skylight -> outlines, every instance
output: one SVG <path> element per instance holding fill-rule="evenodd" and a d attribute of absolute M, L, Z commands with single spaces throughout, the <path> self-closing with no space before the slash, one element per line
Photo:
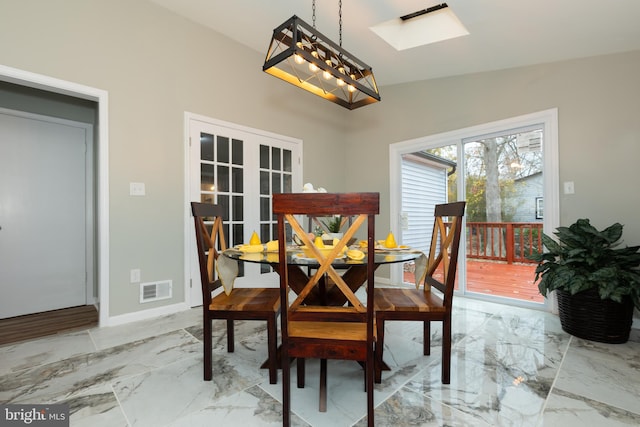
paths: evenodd
<path fill-rule="evenodd" d="M 375 33 L 398 51 L 404 50 L 445 40 L 451 39 L 470 34 L 447 4 L 443 3 L 439 5 L 381 23 L 369 28 Z"/>

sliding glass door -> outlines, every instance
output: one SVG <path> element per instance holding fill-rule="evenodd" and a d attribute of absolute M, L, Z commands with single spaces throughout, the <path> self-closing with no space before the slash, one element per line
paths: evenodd
<path fill-rule="evenodd" d="M 527 257 L 534 251 L 541 250 L 541 237 L 544 227 L 555 228 L 557 219 L 557 143 L 555 123 L 555 110 L 535 115 L 512 119 L 399 144 L 392 145 L 392 186 L 394 170 L 397 175 L 396 181 L 401 189 L 400 197 L 392 199 L 392 219 L 395 211 L 399 221 L 391 227 L 400 231 L 403 243 L 428 251 L 433 220 L 433 209 L 436 204 L 463 200 L 467 202 L 465 217 L 465 233 L 460 252 L 457 287 L 458 294 L 519 305 L 540 305 L 545 303 L 534 282 L 535 266 Z M 412 265 L 408 264 L 399 271 L 392 271 L 392 282 L 399 278 L 407 284 L 413 283 Z"/>

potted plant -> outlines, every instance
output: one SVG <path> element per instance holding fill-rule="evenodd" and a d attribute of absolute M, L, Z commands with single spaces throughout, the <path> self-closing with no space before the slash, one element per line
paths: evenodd
<path fill-rule="evenodd" d="M 558 241 L 543 233 L 542 242 L 547 251 L 533 254 L 530 259 L 539 262 L 535 271 L 535 279 L 538 283 L 539 292 L 544 296 L 553 291 L 557 291 L 559 314 L 563 330 L 578 337 L 590 340 L 611 343 L 622 343 L 628 340 L 633 317 L 634 306 L 640 309 L 640 246 L 620 247 L 623 227 L 619 222 L 599 231 L 589 223 L 589 219 L 580 219 L 568 227 L 558 227 L 554 233 Z"/>
<path fill-rule="evenodd" d="M 329 238 L 341 238 L 342 236 L 341 230 L 343 223 L 342 216 L 338 215 L 334 215 L 327 220 L 322 222 L 326 228 L 328 232 Z"/>

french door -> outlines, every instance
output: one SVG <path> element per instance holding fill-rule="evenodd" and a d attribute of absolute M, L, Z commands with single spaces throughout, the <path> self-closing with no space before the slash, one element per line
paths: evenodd
<path fill-rule="evenodd" d="M 296 192 L 302 189 L 302 168 L 301 163 L 302 141 L 204 117 L 188 114 L 187 119 L 189 145 L 189 200 L 222 205 L 225 213 L 224 229 L 228 247 L 248 242 L 253 232 L 257 232 L 263 243 L 276 238 L 276 222 L 272 214 L 271 201 L 273 194 Z M 188 237 L 185 241 L 189 256 L 188 286 L 191 306 L 201 305 L 202 300 L 198 261 L 195 246 L 193 221 L 190 216 L 185 230 Z M 245 263 L 239 263 L 240 273 L 233 286 L 278 286 L 278 276 L 268 265 Z"/>

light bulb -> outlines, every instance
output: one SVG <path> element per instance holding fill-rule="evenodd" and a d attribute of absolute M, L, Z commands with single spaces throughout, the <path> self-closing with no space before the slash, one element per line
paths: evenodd
<path fill-rule="evenodd" d="M 343 79 L 337 78 L 337 85 L 341 87 L 345 85 L 346 84 Z M 339 73 L 344 74 L 345 74 L 345 70 L 344 67 L 340 66 L 337 69 Z"/>
<path fill-rule="evenodd" d="M 297 64 L 302 64 L 306 61 L 304 59 L 300 54 L 296 53 L 295 55 L 294 53 L 294 59 Z M 301 41 L 297 41 L 299 42 L 296 42 L 296 47 L 301 50 L 303 45 Z"/>
<path fill-rule="evenodd" d="M 349 85 L 348 88 L 349 91 L 351 92 L 355 92 L 356 90 L 356 89 L 353 85 Z M 356 79 L 354 74 L 351 74 L 350 77 L 354 80 Z"/>
<path fill-rule="evenodd" d="M 313 63 L 309 63 L 309 70 L 313 72 L 314 72 L 318 71 L 318 67 Z M 314 58 L 318 58 L 318 54 L 317 51 L 312 51 L 311 54 Z"/>
<path fill-rule="evenodd" d="M 328 80 L 331 79 L 332 75 L 331 74 L 328 70 L 323 71 L 323 75 L 324 79 Z M 325 62 L 329 68 L 332 68 L 332 64 L 331 60 L 326 60 Z"/>

